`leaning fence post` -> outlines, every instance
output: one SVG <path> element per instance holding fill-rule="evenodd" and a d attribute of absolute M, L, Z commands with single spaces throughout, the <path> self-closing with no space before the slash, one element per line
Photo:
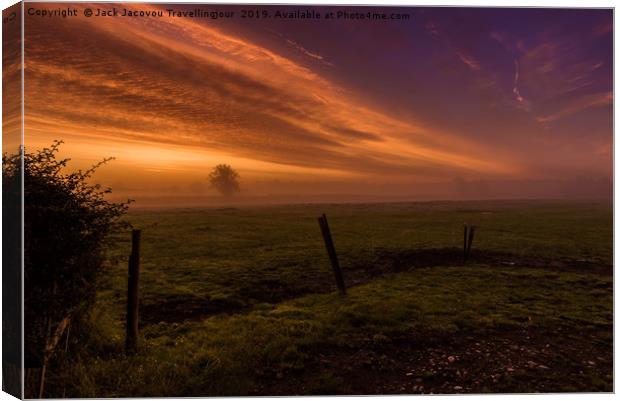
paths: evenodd
<path fill-rule="evenodd" d="M 327 251 L 335 276 L 336 283 L 341 294 L 346 296 L 346 289 L 344 281 L 335 249 L 326 217 L 324 213 L 322 216 L 318 218 L 319 223 Z"/>
<path fill-rule="evenodd" d="M 140 248 L 141 230 L 132 230 L 132 235 L 131 252 L 128 265 L 128 280 L 127 303 L 126 341 L 126 352 L 136 352 L 138 348 L 137 340 L 138 336 L 138 319 L 139 295 L 138 290 L 140 259 Z"/>

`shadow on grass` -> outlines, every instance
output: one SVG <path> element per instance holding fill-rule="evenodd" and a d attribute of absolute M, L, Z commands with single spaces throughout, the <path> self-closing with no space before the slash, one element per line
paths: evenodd
<path fill-rule="evenodd" d="M 432 248 L 415 250 L 403 249 L 376 249 L 372 258 L 360 258 L 360 262 L 349 263 L 343 266 L 345 281 L 348 287 L 365 284 L 378 277 L 393 273 L 408 271 L 420 268 L 462 266 L 464 270 L 470 265 L 480 265 L 522 268 L 537 268 L 561 271 L 612 276 L 613 266 L 605 263 L 582 260 L 556 260 L 516 255 L 502 252 L 483 250 L 472 250 L 466 265 L 463 261 L 463 250 L 458 248 Z M 312 293 L 325 293 L 335 291 L 336 287 L 331 272 L 327 270 L 310 276 L 298 282 L 286 282 L 271 278 L 259 278 L 250 282 L 239 283 L 238 296 L 227 299 L 213 299 L 188 295 L 181 295 L 164 299 L 156 303 L 141 305 L 141 324 L 176 323 L 202 319 L 221 314 L 233 314 L 246 312 L 261 303 L 275 304 Z"/>

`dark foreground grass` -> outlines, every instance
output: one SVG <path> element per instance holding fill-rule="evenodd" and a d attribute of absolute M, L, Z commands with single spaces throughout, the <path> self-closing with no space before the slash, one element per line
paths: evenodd
<path fill-rule="evenodd" d="M 117 396 L 201 396 L 210 395 L 456 392 L 611 391 L 612 325 L 612 275 L 591 272 L 586 267 L 611 264 L 612 250 L 611 207 L 600 204 L 473 202 L 384 205 L 287 206 L 270 208 L 147 212 L 132 213 L 130 220 L 143 230 L 144 243 L 141 285 L 143 313 L 141 351 L 132 357 L 123 355 L 123 319 L 126 263 L 111 266 L 109 279 L 93 317 L 94 335 L 89 339 L 76 339 L 81 350 L 59 357 L 48 385 L 48 396 L 108 397 Z M 415 249 L 444 249 L 462 245 L 462 222 L 479 225 L 473 248 L 520 256 L 525 261 L 550 260 L 581 261 L 585 271 L 549 269 L 523 264 L 510 266 L 478 262 L 465 266 L 438 264 L 407 269 L 407 260 L 397 270 L 383 269 L 378 274 L 364 274 L 356 268 L 375 264 L 380 256 Z M 322 212 L 327 213 L 346 277 L 358 279 L 345 298 L 335 293 L 316 218 Z M 117 250 L 117 256 L 127 253 L 128 243 Z"/>

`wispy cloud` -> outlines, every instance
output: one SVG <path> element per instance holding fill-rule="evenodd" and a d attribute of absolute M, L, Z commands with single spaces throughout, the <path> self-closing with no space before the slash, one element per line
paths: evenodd
<path fill-rule="evenodd" d="M 311 52 L 307 50 L 302 46 L 295 42 L 289 39 L 286 39 L 287 43 L 288 43 L 307 56 L 311 58 L 319 61 L 329 66 L 333 66 L 333 64 L 325 60 L 324 57 L 316 53 Z"/>
<path fill-rule="evenodd" d="M 461 61 L 471 69 L 477 71 L 481 69 L 480 64 L 473 56 L 467 55 L 461 52 L 457 52 L 457 55 Z"/>
<path fill-rule="evenodd" d="M 28 105 L 29 129 L 102 138 L 117 138 L 149 144 L 173 145 L 230 155 L 293 168 L 322 169 L 327 174 L 392 174 L 396 176 L 436 176 L 457 169 L 488 174 L 512 174 L 518 169 L 506 161 L 489 158 L 484 145 L 426 125 L 414 119 L 398 119 L 378 108 L 364 104 L 354 92 L 277 52 L 207 25 L 184 19 L 163 19 L 147 23 L 140 19 L 113 19 L 93 25 L 76 19 L 61 25 L 38 19 L 28 30 L 26 95 Z M 324 62 L 321 56 L 304 49 L 307 57 Z M 291 41 L 297 52 L 304 48 Z"/>
<path fill-rule="evenodd" d="M 604 92 L 602 93 L 597 93 L 578 98 L 567 105 L 562 109 L 554 113 L 537 118 L 537 122 L 546 123 L 551 122 L 577 113 L 586 109 L 610 105 L 613 101 L 613 92 Z"/>
<path fill-rule="evenodd" d="M 522 84 L 527 90 L 533 103 L 540 103 L 564 96 L 574 92 L 581 91 L 595 82 L 601 82 L 601 75 L 599 70 L 604 64 L 598 55 L 594 57 L 586 53 L 588 48 L 591 44 L 588 38 L 558 37 L 554 36 L 550 38 L 542 38 L 540 42 L 532 46 L 523 48 L 520 58 L 520 66 L 523 77 Z"/>
<path fill-rule="evenodd" d="M 515 71 L 514 74 L 513 87 L 512 91 L 515 98 L 520 108 L 526 110 L 530 110 L 529 102 L 521 96 L 519 89 L 519 63 L 516 58 L 514 61 L 514 67 Z"/>
<path fill-rule="evenodd" d="M 310 58 L 320 62 L 328 66 L 333 66 L 333 64 L 325 59 L 323 56 L 315 52 L 311 52 L 304 47 L 298 43 L 286 37 L 281 33 L 271 29 L 267 29 L 267 31 L 281 39 L 301 53 Z"/>

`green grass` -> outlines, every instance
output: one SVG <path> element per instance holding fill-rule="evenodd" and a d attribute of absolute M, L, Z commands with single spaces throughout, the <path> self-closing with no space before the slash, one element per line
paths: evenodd
<path fill-rule="evenodd" d="M 143 234 L 140 292 L 144 311 L 168 310 L 142 325 L 141 352 L 129 358 L 123 355 L 126 260 L 111 265 L 92 320 L 99 340 L 89 340 L 90 353 L 60 361 L 50 385 L 50 395 L 64 394 L 80 397 L 237 395 L 252 394 L 272 372 L 284 372 L 288 376 L 300 375 L 320 350 L 336 347 L 362 347 L 370 341 L 382 343 L 403 336 L 413 340 L 433 336 L 441 338 L 523 328 L 554 332 L 558 328 L 585 330 L 611 345 L 612 299 L 612 277 L 593 274 L 587 271 L 570 273 L 523 266 L 435 266 L 388 274 L 350 288 L 347 298 L 334 293 L 330 269 L 316 218 L 326 212 L 346 280 L 348 271 L 358 262 L 371 263 L 378 252 L 395 252 L 411 249 L 462 247 L 463 222 L 478 225 L 473 248 L 552 260 L 582 260 L 605 264 L 612 264 L 612 205 L 596 203 L 526 202 L 434 202 L 416 204 L 288 206 L 217 210 L 134 211 L 127 217 Z M 174 308 L 199 308 L 206 302 L 220 302 L 230 308 L 229 314 L 175 320 Z M 334 393 L 355 390 L 328 372 L 318 372 L 311 393 Z M 124 241 L 110 256 L 122 257 L 128 254 L 129 241 Z M 273 291 L 283 291 L 282 300 L 274 301 Z M 593 378 L 608 384 L 610 378 Z"/>
<path fill-rule="evenodd" d="M 474 248 L 509 252 L 518 255 L 538 256 L 548 258 L 593 260 L 610 264 L 612 260 L 612 228 L 611 207 L 598 204 L 582 204 L 499 202 L 472 202 L 468 203 L 431 203 L 383 205 L 285 206 L 223 211 L 217 209 L 131 213 L 129 217 L 135 227 L 143 229 L 141 284 L 143 305 L 156 304 L 167 298 L 201 301 L 206 299 L 223 300 L 232 304 L 254 303 L 252 298 L 261 298 L 260 290 L 280 284 L 301 292 L 318 277 L 331 275 L 317 220 L 321 213 L 327 213 L 334 240 L 344 271 L 353 263 L 370 260 L 377 250 L 389 250 L 462 247 L 463 222 L 478 225 Z M 104 297 L 118 300 L 121 312 L 125 294 L 126 266 L 121 263 L 111 268 L 112 284 Z M 129 252 L 129 235 L 125 235 L 125 244 L 116 251 L 116 256 L 126 256 Z"/>

